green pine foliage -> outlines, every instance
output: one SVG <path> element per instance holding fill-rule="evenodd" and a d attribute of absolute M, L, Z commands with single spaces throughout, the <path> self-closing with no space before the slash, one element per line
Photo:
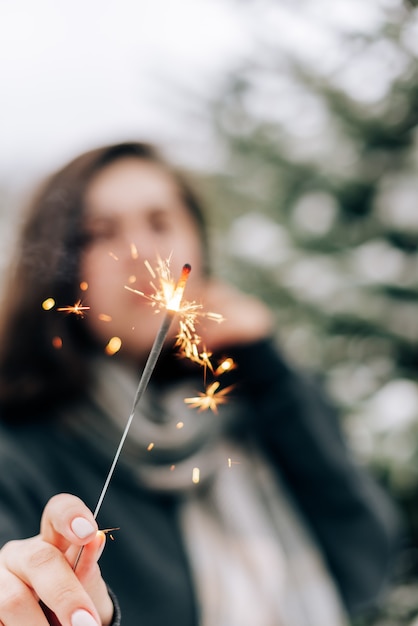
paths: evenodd
<path fill-rule="evenodd" d="M 368 32 L 341 28 L 337 61 L 313 62 L 309 55 L 282 49 L 279 31 L 276 40 L 260 41 L 258 51 L 231 74 L 210 106 L 215 129 L 226 156 L 224 170 L 204 182 L 214 213 L 215 256 L 218 271 L 249 292 L 256 293 L 271 305 L 277 316 L 277 331 L 282 347 L 294 361 L 320 375 L 340 410 L 347 435 L 360 461 L 368 464 L 404 510 L 410 535 L 409 544 L 399 568 L 399 583 L 383 611 L 366 622 L 382 626 L 409 624 L 418 613 L 418 469 L 418 16 L 412 3 L 375 2 L 379 18 Z M 301 2 L 307 17 L 315 2 Z M 283 3 L 296 14 L 301 8 L 288 3 Z M 258 3 L 248 2 L 248 12 Z"/>

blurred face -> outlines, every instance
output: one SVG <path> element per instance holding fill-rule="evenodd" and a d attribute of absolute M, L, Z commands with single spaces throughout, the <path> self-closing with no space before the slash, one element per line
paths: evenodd
<path fill-rule="evenodd" d="M 83 303 L 91 307 L 82 323 L 87 323 L 93 335 L 103 343 L 107 343 L 111 337 L 119 337 L 122 341 L 121 353 L 140 360 L 146 359 L 162 320 L 161 313 L 157 315 L 147 299 L 129 291 L 125 286 L 150 294 L 154 292 L 150 284 L 152 277 L 143 261 L 148 261 L 154 269 L 158 255 L 163 259 L 171 258 L 170 267 L 173 278 L 177 280 L 184 264 L 188 263 L 193 267 L 184 296 L 188 300 L 198 299 L 202 280 L 202 257 L 201 246 L 196 223 L 182 200 L 176 183 L 169 174 L 159 165 L 132 157 L 127 157 L 108 165 L 95 176 L 89 185 L 85 196 L 86 209 L 84 226 L 87 242 L 81 259 L 80 280 L 87 282 L 88 288 L 82 295 Z M 172 334 L 176 333 L 175 322 L 172 328 Z"/>

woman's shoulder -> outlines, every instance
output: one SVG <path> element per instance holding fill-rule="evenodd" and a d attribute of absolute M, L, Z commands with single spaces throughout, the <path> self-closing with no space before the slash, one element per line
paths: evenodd
<path fill-rule="evenodd" d="M 17 451 L 31 445 L 36 447 L 37 443 L 45 440 L 46 425 L 42 423 L 34 423 L 26 421 L 12 421 L 8 419 L 4 419 L 0 413 L 0 455 L 14 455 Z"/>
<path fill-rule="evenodd" d="M 17 481 L 21 475 L 26 477 L 30 475 L 34 477 L 41 472 L 43 467 L 47 464 L 48 454 L 50 450 L 54 447 L 54 439 L 53 430 L 43 423 L 31 424 L 26 423 L 22 424 L 11 423 L 0 419 L 0 475 L 5 476 L 10 475 Z"/>

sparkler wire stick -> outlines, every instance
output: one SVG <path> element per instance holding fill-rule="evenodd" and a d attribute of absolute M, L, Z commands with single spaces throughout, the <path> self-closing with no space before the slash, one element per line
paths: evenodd
<path fill-rule="evenodd" d="M 110 482 L 117 464 L 120 455 L 134 417 L 137 406 L 148 384 L 165 341 L 172 321 L 176 312 L 175 310 L 168 310 L 164 317 L 162 324 L 157 334 L 150 352 L 142 374 L 138 385 L 130 414 L 119 443 L 106 479 L 93 514 L 96 519 L 107 491 Z"/>
<path fill-rule="evenodd" d="M 99 497 L 93 514 L 96 519 L 106 494 L 126 439 L 139 402 L 148 384 L 167 336 L 171 324 L 180 307 L 182 297 L 187 279 L 191 269 L 190 265 L 184 264 L 180 278 L 175 288 L 172 296 L 166 306 L 166 312 L 162 323 L 156 336 L 145 365 L 141 376 L 139 382 L 133 402 L 131 411 L 116 451 Z M 77 556 L 72 569 L 75 570 L 77 566 L 83 550 L 82 546 Z"/>
<path fill-rule="evenodd" d="M 180 278 L 173 292 L 172 296 L 166 304 L 166 311 L 163 321 L 157 334 L 146 362 L 137 388 L 133 402 L 131 411 L 116 451 L 99 497 L 93 514 L 96 519 L 106 494 L 131 425 L 139 402 L 148 384 L 164 344 L 171 324 L 180 307 L 183 294 L 187 279 L 191 269 L 190 265 L 186 264 L 183 267 Z M 38 601 L 51 626 L 62 626 L 55 615 L 42 601 Z M 83 551 L 84 546 L 82 546 L 77 555 L 72 569 L 75 571 Z"/>
<path fill-rule="evenodd" d="M 146 362 L 137 388 L 129 417 L 121 437 L 93 514 L 96 519 L 101 507 L 121 453 L 139 402 L 150 380 L 153 371 L 156 365 L 172 322 L 180 306 L 183 293 L 191 269 L 190 265 L 185 264 L 183 268 L 181 275 L 172 296 L 166 306 L 166 311 L 163 321 L 157 334 Z M 50 626 L 62 626 L 55 613 L 49 609 L 41 599 L 39 603 L 47 619 Z M 81 546 L 74 563 L 73 568 L 74 572 L 83 552 L 84 546 Z"/>

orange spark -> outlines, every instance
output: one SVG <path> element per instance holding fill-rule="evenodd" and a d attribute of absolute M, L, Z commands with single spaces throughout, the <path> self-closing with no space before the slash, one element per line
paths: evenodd
<path fill-rule="evenodd" d="M 81 317 L 84 317 L 84 313 L 85 311 L 90 309 L 90 307 L 81 305 L 83 301 L 79 300 L 73 305 L 71 305 L 64 307 L 57 308 L 57 311 L 64 312 L 71 314 L 71 313 L 77 315 Z"/>
<path fill-rule="evenodd" d="M 154 280 L 157 276 L 149 262 L 146 260 L 145 259 L 144 264 L 148 270 L 151 275 Z M 159 264 L 159 266 L 163 266 L 163 262 L 160 257 L 158 260 Z M 167 266 L 168 264 L 168 260 L 167 262 Z"/>
<path fill-rule="evenodd" d="M 227 401 L 226 395 L 232 390 L 233 386 L 227 387 L 218 391 L 220 385 L 219 381 L 215 381 L 206 388 L 205 392 L 198 392 L 198 397 L 185 398 L 184 402 L 190 405 L 191 408 L 198 408 L 199 412 L 211 409 L 214 413 L 218 413 L 218 405 L 225 404 Z"/>
<path fill-rule="evenodd" d="M 230 371 L 236 367 L 236 366 L 232 358 L 228 357 L 222 361 L 214 372 L 215 376 L 218 376 L 228 371 Z"/>
<path fill-rule="evenodd" d="M 101 321 L 105 322 L 109 322 L 112 321 L 112 317 L 109 315 L 102 313 L 98 315 L 98 319 Z"/>
<path fill-rule="evenodd" d="M 102 322 L 111 322 L 112 320 L 112 316 L 105 313 L 98 313 L 100 314 L 96 317 Z"/>
<path fill-rule="evenodd" d="M 51 310 L 55 305 L 55 300 L 51 297 L 49 297 L 42 302 L 42 308 L 45 310 Z"/>
<path fill-rule="evenodd" d="M 58 336 L 54 336 L 52 340 L 52 344 L 55 349 L 61 349 L 63 344 L 62 339 L 62 338 Z"/>
<path fill-rule="evenodd" d="M 133 260 L 138 259 L 138 251 L 136 245 L 133 243 L 132 242 L 130 246 L 131 250 L 131 254 Z"/>
<path fill-rule="evenodd" d="M 111 356 L 119 351 L 122 345 L 122 341 L 119 337 L 115 336 L 110 339 L 105 348 L 105 353 Z"/>

